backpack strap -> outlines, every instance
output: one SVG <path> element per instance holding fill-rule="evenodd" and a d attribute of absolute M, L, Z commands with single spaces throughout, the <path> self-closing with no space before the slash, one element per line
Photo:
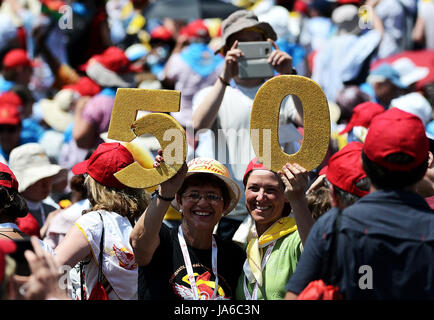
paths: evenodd
<path fill-rule="evenodd" d="M 329 251 L 324 264 L 323 263 L 322 278 L 328 284 L 335 284 L 337 277 L 337 272 L 338 268 L 337 257 L 338 255 L 337 250 L 338 236 L 342 218 L 342 211 L 339 207 L 333 226 L 333 232 L 330 240 L 331 242 Z"/>

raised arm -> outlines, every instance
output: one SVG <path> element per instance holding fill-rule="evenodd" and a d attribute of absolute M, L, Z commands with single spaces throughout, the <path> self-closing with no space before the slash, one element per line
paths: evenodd
<path fill-rule="evenodd" d="M 243 55 L 241 51 L 237 47 L 239 41 L 235 41 L 230 50 L 226 53 L 224 66 L 221 74 L 206 97 L 202 101 L 193 114 L 193 124 L 194 130 L 209 129 L 217 118 L 217 115 L 225 93 L 226 87 L 234 76 L 236 75 L 238 71 L 237 62 L 239 57 Z"/>
<path fill-rule="evenodd" d="M 165 214 L 170 205 L 171 201 L 164 200 L 157 197 L 154 197 L 142 216 L 139 219 L 135 225 L 130 235 L 130 242 L 134 252 L 136 262 L 142 266 L 148 265 L 151 261 L 154 253 L 160 243 L 159 234 L 164 217 Z M 183 182 L 187 171 L 187 165 L 184 163 L 183 167 L 178 172 L 175 176 L 161 184 L 158 191 L 161 197 L 166 198 L 173 198 Z M 157 162 L 154 163 L 154 167 L 159 167 L 159 162 L 163 161 L 160 150 L 156 158 Z"/>
<path fill-rule="evenodd" d="M 314 223 L 314 220 L 308 207 L 305 192 L 308 181 L 308 173 L 305 168 L 295 163 L 293 164 L 287 163 L 279 174 L 285 185 L 285 195 L 291 205 L 294 215 L 302 244 L 303 246 Z"/>

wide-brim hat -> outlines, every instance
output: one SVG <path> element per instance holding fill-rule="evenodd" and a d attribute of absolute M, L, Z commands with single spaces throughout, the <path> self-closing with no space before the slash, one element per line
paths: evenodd
<path fill-rule="evenodd" d="M 399 72 L 400 76 L 400 80 L 405 86 L 409 86 L 425 78 L 429 73 L 429 68 L 415 65 L 410 59 L 406 57 L 402 57 L 392 62 L 392 66 Z"/>
<path fill-rule="evenodd" d="M 241 194 L 240 189 L 236 182 L 231 179 L 229 171 L 223 164 L 216 160 L 211 158 L 202 157 L 198 157 L 191 160 L 188 164 L 188 171 L 186 177 L 199 173 L 203 173 L 212 174 L 224 182 L 226 186 L 230 196 L 230 202 L 227 208 L 224 210 L 223 215 L 226 215 L 232 211 L 236 206 L 239 201 Z"/>
<path fill-rule="evenodd" d="M 74 116 L 70 110 L 70 107 L 76 97 L 76 93 L 70 89 L 62 89 L 57 93 L 53 99 L 41 99 L 40 104 L 44 121 L 51 127 L 56 130 L 63 133 L 74 120 Z"/>
<path fill-rule="evenodd" d="M 55 164 L 51 164 L 49 159 L 45 151 L 41 145 L 37 143 L 27 143 L 13 149 L 10 154 L 9 163 L 10 168 L 14 173 L 19 183 L 18 191 L 21 192 L 25 190 L 30 186 L 40 180 L 45 178 L 54 176 L 59 173 L 62 168 L 61 166 Z"/>
<path fill-rule="evenodd" d="M 214 52 L 216 53 L 220 52 L 224 48 L 229 37 L 234 34 L 244 29 L 251 28 L 259 28 L 264 34 L 267 39 L 277 40 L 277 36 L 275 32 L 270 24 L 266 22 L 260 22 L 257 17 L 252 11 L 244 10 L 238 10 L 230 15 L 222 22 L 221 27 L 222 35 L 220 41 L 221 42 L 217 47 L 218 49 Z"/>

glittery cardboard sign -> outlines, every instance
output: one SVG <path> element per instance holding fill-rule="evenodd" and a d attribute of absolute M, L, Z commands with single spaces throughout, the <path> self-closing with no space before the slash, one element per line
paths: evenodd
<path fill-rule="evenodd" d="M 276 172 L 280 170 L 287 162 L 299 164 L 309 171 L 315 169 L 323 160 L 328 149 L 330 136 L 330 116 L 326 97 L 319 85 L 315 82 L 307 77 L 290 75 L 280 75 L 269 80 L 261 86 L 255 97 L 252 108 L 250 125 L 252 146 L 257 158 L 267 167 Z M 304 117 L 304 128 L 303 141 L 300 149 L 297 153 L 289 155 L 282 151 L 279 141 L 278 131 L 279 127 L 279 114 L 281 102 L 288 95 L 296 95 L 302 102 Z"/>
<path fill-rule="evenodd" d="M 159 184 L 171 178 L 180 169 L 186 158 L 187 150 L 186 137 L 185 132 L 181 125 L 172 117 L 163 113 L 152 113 L 144 116 L 136 120 L 138 110 L 169 112 L 174 112 L 179 111 L 180 105 L 180 92 L 172 90 L 161 90 L 121 88 L 117 90 L 107 137 L 114 140 L 129 142 L 138 136 L 146 133 L 151 134 L 156 137 L 160 144 L 165 162 L 161 164 L 159 168 L 145 168 L 137 161 L 116 173 L 115 176 L 119 181 L 128 186 L 135 188 L 148 188 Z"/>

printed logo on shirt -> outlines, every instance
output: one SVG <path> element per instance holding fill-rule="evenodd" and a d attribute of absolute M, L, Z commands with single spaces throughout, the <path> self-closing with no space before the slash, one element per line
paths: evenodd
<path fill-rule="evenodd" d="M 134 254 L 124 247 L 120 248 L 116 247 L 115 243 L 114 245 L 113 243 L 113 250 L 119 262 L 119 265 L 123 268 L 128 270 L 132 270 L 136 268 L 137 268 L 137 264 L 135 261 Z"/>
<path fill-rule="evenodd" d="M 215 286 L 215 282 L 211 280 L 211 272 L 207 271 L 200 275 L 198 273 L 194 273 L 196 281 L 197 288 L 199 292 L 199 300 L 210 300 L 213 294 Z M 194 300 L 194 295 L 192 290 L 190 287 L 182 285 L 183 284 L 174 283 L 173 288 L 176 294 L 185 300 Z M 223 289 L 219 284 L 218 289 L 218 295 L 216 300 L 229 300 L 230 298 L 226 297 Z M 182 279 L 183 282 L 190 285 L 188 275 L 185 275 Z"/>

